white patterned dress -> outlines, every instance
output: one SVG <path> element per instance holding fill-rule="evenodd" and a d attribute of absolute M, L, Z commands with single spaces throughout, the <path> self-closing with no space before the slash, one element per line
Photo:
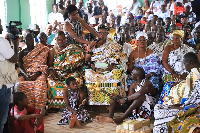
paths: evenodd
<path fill-rule="evenodd" d="M 186 73 L 185 67 L 183 62 L 183 58 L 185 54 L 191 52 L 195 52 L 194 49 L 184 44 L 180 44 L 182 45 L 177 49 L 170 52 L 168 58 L 168 63 L 173 70 L 177 73 L 182 75 L 185 71 Z M 170 74 L 169 71 L 167 71 L 164 67 L 163 77 L 164 77 L 169 74 Z"/>

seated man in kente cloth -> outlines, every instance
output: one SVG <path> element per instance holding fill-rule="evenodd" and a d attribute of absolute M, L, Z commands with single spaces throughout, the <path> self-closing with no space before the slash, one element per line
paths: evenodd
<path fill-rule="evenodd" d="M 149 80 L 145 79 L 145 73 L 144 69 L 139 67 L 135 67 L 132 72 L 131 76 L 134 81 L 132 83 L 130 87 L 130 91 L 129 92 L 128 97 L 123 97 L 117 96 L 115 93 L 111 94 L 112 99 L 110 103 L 109 109 L 109 113 L 108 117 L 106 116 L 96 116 L 97 119 L 101 122 L 114 122 L 117 124 L 121 124 L 125 118 L 126 119 L 128 116 L 131 120 L 132 119 L 142 118 L 149 119 L 150 116 L 152 111 L 152 106 L 156 105 L 155 104 L 155 100 L 154 96 L 156 96 L 157 90 L 158 89 L 154 88 L 152 84 Z M 122 105 L 122 109 L 125 113 L 121 116 L 117 118 L 113 119 L 114 113 L 117 106 L 117 104 L 118 104 Z"/>
<path fill-rule="evenodd" d="M 48 94 L 48 104 L 49 108 L 52 108 L 50 112 L 55 112 L 58 110 L 55 108 L 65 108 L 66 106 L 64 101 L 63 92 L 67 87 L 66 84 L 66 79 L 69 77 L 74 77 L 76 80 L 80 89 L 83 89 L 83 71 L 82 67 L 84 63 L 85 57 L 84 52 L 81 47 L 76 44 L 66 44 L 66 39 L 65 35 L 63 31 L 59 31 L 56 35 L 56 41 L 57 45 L 54 46 L 50 51 L 49 57 L 48 60 L 49 71 L 48 86 L 49 91 Z"/>
<path fill-rule="evenodd" d="M 19 53 L 19 67 L 20 71 L 19 78 L 19 90 L 25 93 L 27 97 L 27 98 L 30 102 L 29 106 L 33 107 L 37 109 L 43 109 L 46 107 L 47 97 L 47 82 L 46 84 L 47 76 L 47 70 L 48 68 L 47 63 L 47 59 L 49 51 L 49 48 L 48 48 L 46 43 L 47 39 L 46 34 L 43 32 L 38 35 L 39 41 L 39 42 L 34 48 L 34 39 L 31 33 L 27 33 L 25 37 L 25 42 L 27 46 L 27 48 L 26 48 Z"/>
<path fill-rule="evenodd" d="M 109 93 L 115 93 L 118 95 L 125 95 L 125 85 L 124 74 L 126 70 L 126 56 L 122 52 L 123 47 L 110 37 L 108 33 L 109 28 L 108 27 L 104 25 L 100 25 L 98 28 L 99 34 L 103 36 L 102 37 L 100 41 L 94 46 L 95 45 L 88 46 L 86 53 L 85 61 L 92 62 L 91 67 L 93 69 L 86 69 L 85 72 L 85 79 L 89 94 L 89 105 L 109 105 L 110 101 L 110 98 L 104 93 L 100 90 L 103 90 Z"/>

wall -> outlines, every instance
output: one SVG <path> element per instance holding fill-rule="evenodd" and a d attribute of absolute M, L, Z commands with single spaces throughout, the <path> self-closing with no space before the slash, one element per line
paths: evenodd
<path fill-rule="evenodd" d="M 6 0 L 7 6 L 7 25 L 9 25 L 9 22 L 12 21 L 21 21 L 22 23 L 22 24 L 21 28 L 24 29 L 28 28 L 29 24 L 31 23 L 30 10 L 29 0 Z M 52 5 L 54 2 L 54 0 L 46 0 L 46 5 L 47 13 L 53 12 L 52 11 Z M 48 15 L 47 16 L 48 18 Z"/>
<path fill-rule="evenodd" d="M 17 0 L 6 0 L 7 6 L 7 23 L 8 25 L 10 21 L 20 21 L 21 19 L 20 15 L 19 11 L 20 13 L 19 8 L 19 1 Z"/>
<path fill-rule="evenodd" d="M 46 4 L 47 8 L 46 6 L 47 12 L 48 15 L 50 12 L 54 11 L 52 9 L 52 4 L 54 4 L 54 0 L 46 0 Z M 48 22 L 48 16 L 47 14 L 47 20 Z"/>
<path fill-rule="evenodd" d="M 7 25 L 8 25 L 10 21 L 21 21 L 22 23 L 22 24 L 21 28 L 25 29 L 28 28 L 29 24 L 31 23 L 30 10 L 29 0 L 6 0 L 7 6 Z M 46 4 L 47 14 L 49 14 L 51 11 L 52 13 L 52 5 L 54 2 L 54 0 L 46 0 Z M 144 6 L 144 0 L 137 0 L 140 1 Z M 89 0 L 84 0 L 84 4 L 85 3 Z M 47 16 L 46 20 L 48 20 L 48 15 Z M 152 1 L 154 0 L 150 0 L 150 2 Z M 108 0 L 103 0 L 106 1 Z"/>

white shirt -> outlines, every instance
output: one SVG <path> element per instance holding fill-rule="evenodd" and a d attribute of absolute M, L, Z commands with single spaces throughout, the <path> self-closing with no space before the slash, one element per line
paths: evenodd
<path fill-rule="evenodd" d="M 84 13 L 88 15 L 88 22 L 93 15 L 93 13 L 94 12 L 90 13 L 87 11 Z"/>
<path fill-rule="evenodd" d="M 9 40 L 4 39 L 6 38 L 0 37 L 0 48 L 1 46 L 0 51 L 0 61 L 6 61 L 4 60 L 9 59 L 14 55 L 14 51 L 11 47 L 8 41 Z M 13 87 L 14 86 L 14 82 L 13 84 L 6 84 L 7 88 Z M 2 88 L 2 84 L 0 84 L 0 90 Z"/>
<path fill-rule="evenodd" d="M 0 48 L 1 46 L 0 51 L 0 61 L 5 61 L 5 59 L 9 59 L 14 55 L 14 51 L 11 47 L 8 41 L 9 40 L 7 40 L 2 37 L 0 37 Z"/>
<path fill-rule="evenodd" d="M 170 17 L 170 11 L 168 10 L 163 13 L 161 10 L 159 10 L 157 16 L 158 14 L 158 18 L 162 18 L 165 23 L 165 19 L 168 17 Z"/>
<path fill-rule="evenodd" d="M 175 2 L 173 3 L 172 3 L 170 7 L 170 11 L 174 12 L 174 6 Z"/>
<path fill-rule="evenodd" d="M 130 9 L 132 5 L 132 2 L 129 6 L 129 8 L 128 8 L 133 15 L 137 15 L 139 11 L 139 7 L 141 7 L 141 3 L 138 1 L 133 5 L 133 9 L 131 11 Z"/>
<path fill-rule="evenodd" d="M 153 11 L 154 15 L 157 15 L 157 13 L 163 3 L 162 1 L 155 1 L 154 5 L 152 1 L 150 7 L 154 6 L 153 7 Z M 153 4 L 153 5 L 152 6 L 152 4 Z"/>
<path fill-rule="evenodd" d="M 50 14 L 49 12 L 48 21 L 50 24 L 53 24 L 56 19 L 57 21 L 58 22 L 62 22 L 60 23 L 64 22 L 64 19 L 62 14 L 60 13 L 55 13 L 51 12 Z"/>
<path fill-rule="evenodd" d="M 121 24 L 124 25 L 124 24 L 129 22 L 127 18 L 127 15 L 126 14 L 122 16 L 121 19 Z"/>

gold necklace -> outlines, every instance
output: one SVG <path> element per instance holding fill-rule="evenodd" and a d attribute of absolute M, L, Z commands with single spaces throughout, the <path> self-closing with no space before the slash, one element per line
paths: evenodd
<path fill-rule="evenodd" d="M 145 50 L 145 54 L 144 61 L 141 63 L 139 59 L 139 46 L 138 48 L 138 58 L 140 65 L 144 65 L 145 62 L 147 49 Z"/>

